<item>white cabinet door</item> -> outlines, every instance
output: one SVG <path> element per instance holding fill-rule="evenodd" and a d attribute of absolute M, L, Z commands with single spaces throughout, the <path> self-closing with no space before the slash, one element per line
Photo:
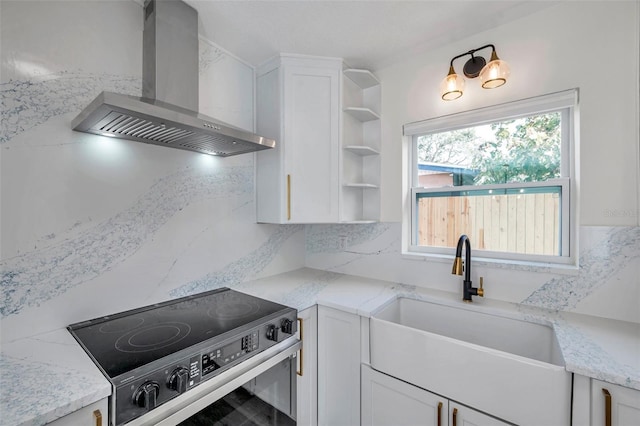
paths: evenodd
<path fill-rule="evenodd" d="M 49 423 L 52 426 L 108 426 L 108 399 L 106 398 L 92 404 Z"/>
<path fill-rule="evenodd" d="M 418 425 L 431 426 L 445 426 L 447 422 L 448 403 L 446 399 L 372 369 L 366 365 L 362 365 L 362 426 L 414 426 Z"/>
<path fill-rule="evenodd" d="M 640 425 L 640 391 L 615 385 L 597 380 L 592 380 L 592 399 L 591 404 L 592 412 L 591 421 L 593 426 L 636 426 Z"/>
<path fill-rule="evenodd" d="M 276 148 L 257 152 L 256 175 L 257 222 L 286 223 L 335 223 L 339 221 L 340 183 L 340 89 L 341 61 L 333 58 L 304 58 L 282 55 L 258 69 L 257 88 L 257 132 L 276 139 Z"/>
<path fill-rule="evenodd" d="M 360 316 L 347 313 L 319 305 L 318 312 L 318 424 L 322 426 L 355 426 L 360 425 L 360 323 Z"/>
<path fill-rule="evenodd" d="M 415 426 L 420 425 L 431 426 L 506 426 L 510 424 L 410 384 L 372 369 L 364 364 L 362 370 L 362 426 Z"/>
<path fill-rule="evenodd" d="M 449 418 L 451 426 L 509 426 L 510 424 L 470 408 L 451 401 L 449 404 Z"/>
<path fill-rule="evenodd" d="M 285 93 L 284 97 L 285 173 L 288 177 L 291 222 L 299 223 L 318 222 L 337 222 L 339 218 L 339 122 L 339 81 L 340 75 L 338 69 L 321 69 L 297 66 L 287 66 L 284 71 L 284 81 Z"/>
<path fill-rule="evenodd" d="M 302 349 L 298 357 L 297 401 L 297 413 L 296 420 L 298 426 L 313 426 L 317 425 L 317 322 L 317 307 L 313 306 L 298 313 L 298 317 L 301 321 L 298 331 L 303 343 Z"/>

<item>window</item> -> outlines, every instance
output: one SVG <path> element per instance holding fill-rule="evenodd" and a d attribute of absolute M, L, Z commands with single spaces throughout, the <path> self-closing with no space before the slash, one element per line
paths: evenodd
<path fill-rule="evenodd" d="M 562 263 L 571 263 L 571 173 L 574 119 L 577 102 L 577 90 L 563 92 L 409 124 L 404 127 L 405 135 L 412 139 L 410 180 L 411 204 L 405 216 L 409 222 L 406 248 L 411 253 L 451 253 L 460 235 L 465 234 L 470 238 L 474 250 L 482 250 L 480 257 L 504 259 Z"/>

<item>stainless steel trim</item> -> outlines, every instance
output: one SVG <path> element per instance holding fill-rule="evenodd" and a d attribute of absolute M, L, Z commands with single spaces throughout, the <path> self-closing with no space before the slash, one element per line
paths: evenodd
<path fill-rule="evenodd" d="M 198 25 L 198 12 L 192 7 L 182 1 L 146 0 L 144 8 L 143 57 L 143 90 L 142 95 L 146 98 L 160 99 L 171 104 L 192 110 L 197 110 L 199 105 L 199 84 L 198 80 L 199 54 Z"/>
<path fill-rule="evenodd" d="M 125 95 L 109 92 L 103 92 L 72 121 L 72 128 L 78 131 L 113 137 L 226 157 L 275 147 L 275 141 L 232 126 L 201 114 L 156 100 Z"/>
<path fill-rule="evenodd" d="M 294 338 L 290 338 L 258 354 L 236 366 L 205 382 L 177 397 L 163 404 L 152 411 L 128 423 L 127 426 L 149 426 L 153 425 L 164 426 L 172 426 L 187 419 L 245 383 L 261 374 L 285 359 L 294 356 L 302 346 L 302 342 Z"/>
<path fill-rule="evenodd" d="M 275 140 L 262 137 L 198 113 L 198 64 L 199 60 L 198 21 L 197 11 L 181 0 L 167 1 L 146 0 L 143 39 L 143 98 L 102 91 L 72 122 L 73 130 L 152 144 L 225 157 L 258 151 L 275 147 Z"/>

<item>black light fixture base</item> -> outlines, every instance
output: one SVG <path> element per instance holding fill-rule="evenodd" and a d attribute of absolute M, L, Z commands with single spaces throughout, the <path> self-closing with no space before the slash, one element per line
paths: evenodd
<path fill-rule="evenodd" d="M 464 75 L 468 78 L 476 78 L 480 73 L 482 69 L 486 64 L 486 60 L 481 56 L 473 56 L 472 54 L 472 58 L 467 61 L 464 65 L 463 70 Z"/>

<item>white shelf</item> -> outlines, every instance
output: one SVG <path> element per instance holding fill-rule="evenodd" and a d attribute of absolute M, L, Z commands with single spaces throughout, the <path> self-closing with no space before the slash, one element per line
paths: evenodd
<path fill-rule="evenodd" d="M 346 69 L 343 74 L 355 83 L 362 89 L 366 89 L 380 84 L 380 83 L 376 76 L 371 73 L 370 71 L 361 69 Z"/>
<path fill-rule="evenodd" d="M 343 185 L 345 187 L 353 188 L 372 189 L 376 189 L 380 187 L 378 185 L 363 183 L 348 183 Z"/>
<path fill-rule="evenodd" d="M 380 203 L 381 135 L 381 83 L 375 75 L 366 69 L 343 68 L 342 79 L 342 142 L 342 182 L 340 214 L 341 223 L 358 224 L 377 223 L 380 216 Z"/>
<path fill-rule="evenodd" d="M 344 149 L 353 153 L 357 155 L 364 156 L 375 155 L 379 155 L 380 153 L 376 150 L 370 147 L 362 145 L 348 145 L 350 146 L 345 146 Z"/>
<path fill-rule="evenodd" d="M 380 119 L 380 116 L 369 108 L 357 107 L 344 107 L 344 112 L 348 113 L 359 121 L 364 122 L 376 120 Z"/>

